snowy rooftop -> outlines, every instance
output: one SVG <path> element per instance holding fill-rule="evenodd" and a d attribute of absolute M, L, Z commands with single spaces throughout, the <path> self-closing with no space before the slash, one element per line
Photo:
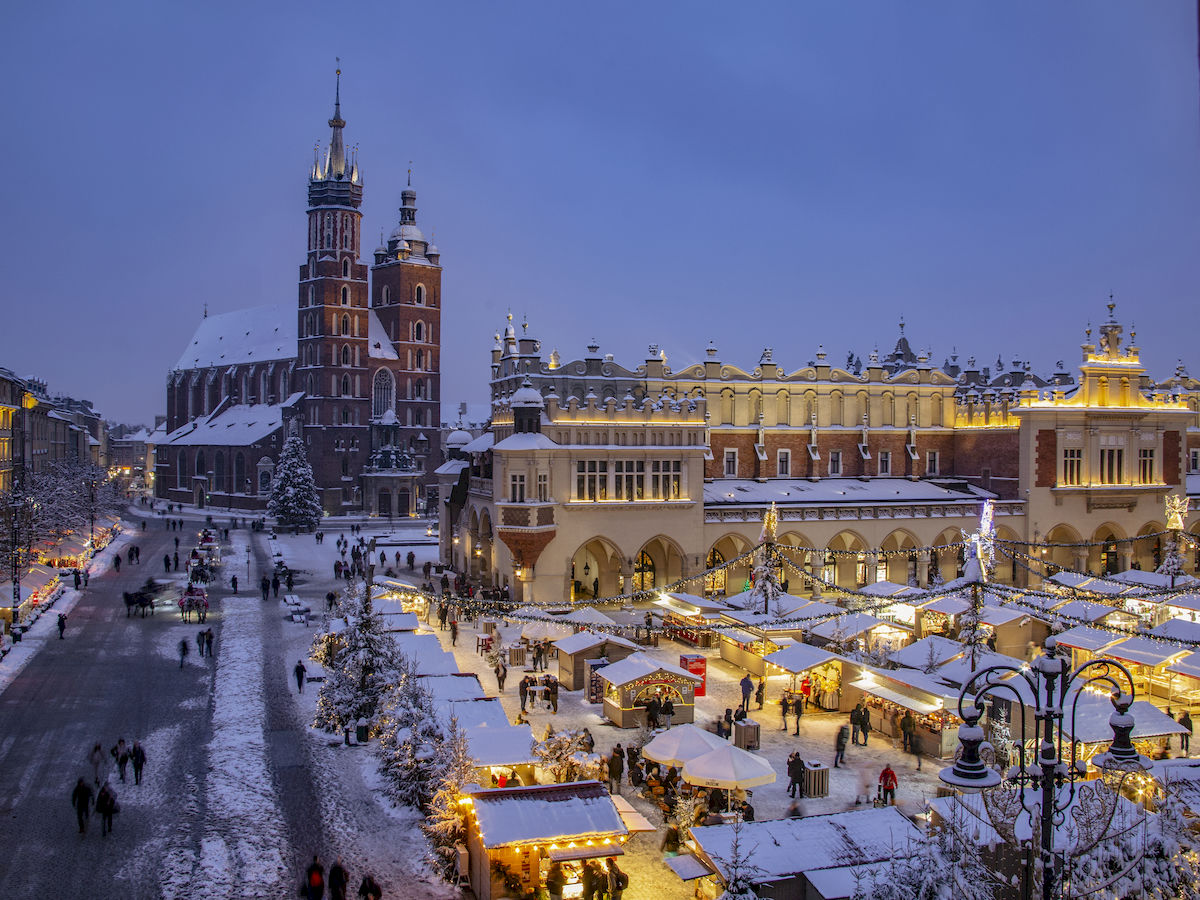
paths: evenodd
<path fill-rule="evenodd" d="M 1099 603 L 1083 600 L 1075 600 L 1067 603 L 1057 608 L 1054 612 L 1063 616 L 1089 623 L 1099 622 L 1114 612 L 1119 612 L 1116 608 Z"/>
<path fill-rule="evenodd" d="M 534 762 L 536 758 L 532 751 L 533 737 L 530 725 L 524 725 L 499 727 L 487 726 L 477 726 L 464 729 L 470 751 L 478 766 L 511 766 Z"/>
<path fill-rule="evenodd" d="M 382 323 L 374 310 L 370 309 L 368 313 L 368 356 L 373 359 L 398 360 L 399 357 Z"/>
<path fill-rule="evenodd" d="M 812 635 L 828 640 L 841 639 L 846 640 L 863 634 L 880 625 L 887 623 L 867 613 L 855 612 L 833 618 L 819 624 L 811 629 Z"/>
<path fill-rule="evenodd" d="M 459 670 L 453 654 L 444 651 L 436 635 L 428 633 L 404 632 L 394 632 L 391 637 L 406 657 L 417 664 L 419 675 L 447 675 L 457 673 Z"/>
<path fill-rule="evenodd" d="M 1104 648 L 1102 656 L 1137 665 L 1157 666 L 1176 661 L 1186 655 L 1187 650 L 1182 646 L 1166 644 L 1161 641 L 1143 637 L 1131 637 Z"/>
<path fill-rule="evenodd" d="M 1174 584 L 1172 584 L 1172 577 L 1155 571 L 1150 571 L 1132 569 L 1106 577 L 1109 581 L 1158 589 L 1186 586 L 1199 583 L 1194 577 L 1186 575 L 1179 575 L 1174 577 Z"/>
<path fill-rule="evenodd" d="M 483 699 L 487 697 L 476 675 L 472 674 L 458 674 L 454 675 L 440 675 L 426 676 L 421 679 L 423 687 L 430 691 L 435 701 L 453 701 Z"/>
<path fill-rule="evenodd" d="M 456 719 L 460 728 L 466 730 L 481 728 L 501 729 L 511 725 L 499 699 L 495 697 L 481 700 L 435 701 L 434 708 L 436 715 L 443 724 L 448 727 L 452 718 Z"/>
<path fill-rule="evenodd" d="M 553 841 L 559 843 L 624 835 L 628 832 L 606 788 L 597 782 L 584 782 L 484 790 L 472 793 L 474 813 L 484 847 L 490 849 L 513 844 L 540 841 Z"/>
<path fill-rule="evenodd" d="M 1110 632 L 1080 625 L 1070 629 L 1056 636 L 1056 642 L 1060 646 L 1095 652 L 1119 640 L 1120 636 Z"/>
<path fill-rule="evenodd" d="M 932 662 L 935 666 L 945 662 L 963 653 L 965 648 L 961 643 L 938 635 L 930 635 L 891 653 L 887 658 L 891 662 L 901 666 L 922 670 Z"/>
<path fill-rule="evenodd" d="M 893 853 L 920 838 L 919 830 L 895 807 L 865 809 L 833 814 L 750 822 L 741 824 L 740 845 L 753 848 L 750 859 L 757 870 L 754 878 L 763 882 L 779 881 L 806 871 L 878 862 L 892 857 Z M 734 825 L 717 825 L 691 829 L 692 837 L 725 878 L 728 874 L 726 867 L 733 856 L 731 847 L 734 837 Z"/>
<path fill-rule="evenodd" d="M 772 653 L 764 657 L 765 661 L 790 673 L 800 673 L 832 661 L 846 661 L 837 654 L 802 643 L 796 643 Z"/>
<path fill-rule="evenodd" d="M 462 470 L 469 467 L 469 461 L 453 459 L 445 462 L 435 469 L 434 474 L 439 475 L 459 475 Z"/>
<path fill-rule="evenodd" d="M 638 645 L 631 641 L 616 635 L 600 634 L 588 631 L 582 631 L 555 642 L 554 646 L 562 653 L 573 654 L 607 643 L 636 649 Z"/>
<path fill-rule="evenodd" d="M 1004 666 L 1019 669 L 1025 661 L 979 647 L 976 653 L 974 669 L 972 667 L 970 653 L 965 653 L 960 657 L 947 662 L 938 668 L 934 673 L 938 679 L 964 686 L 977 672 L 992 666 Z"/>
<path fill-rule="evenodd" d="M 493 448 L 494 440 L 494 434 L 489 431 L 476 438 L 460 449 L 465 453 L 482 453 Z"/>
<path fill-rule="evenodd" d="M 1148 634 L 1168 639 L 1175 639 L 1200 643 L 1200 623 L 1190 618 L 1177 617 L 1167 620 L 1149 631 Z"/>
<path fill-rule="evenodd" d="M 295 359 L 297 346 L 297 316 L 294 302 L 249 308 L 210 316 L 203 319 L 176 365 L 176 369 L 200 368 L 277 360 Z"/>
<path fill-rule="evenodd" d="M 773 502 L 782 507 L 807 504 L 830 504 L 933 503 L 977 501 L 996 497 L 992 493 L 968 486 L 953 490 L 935 482 L 884 477 L 861 480 L 848 478 L 823 478 L 816 482 L 805 479 L 773 479 L 763 482 L 750 479 L 717 479 L 704 485 L 704 506 L 715 506 L 743 504 L 767 505 Z"/>
<path fill-rule="evenodd" d="M 493 446 L 496 451 L 521 451 L 556 448 L 560 446 L 546 435 L 539 432 L 524 432 L 511 435 Z"/>
<path fill-rule="evenodd" d="M 672 664 L 658 661 L 644 652 L 640 652 L 631 655 L 598 671 L 599 676 L 613 685 L 622 685 L 661 671 L 678 677 L 682 677 L 700 683 L 702 678 Z"/>
<path fill-rule="evenodd" d="M 231 406 L 207 417 L 200 418 L 171 432 L 162 443 L 177 446 L 246 446 L 263 441 L 283 427 L 283 411 L 301 397 L 300 393 L 290 395 L 282 404 L 242 404 Z"/>

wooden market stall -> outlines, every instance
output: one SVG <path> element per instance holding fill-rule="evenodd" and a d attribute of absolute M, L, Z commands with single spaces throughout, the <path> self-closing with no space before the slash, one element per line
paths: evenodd
<path fill-rule="evenodd" d="M 722 659 L 747 671 L 754 676 L 763 676 L 767 674 L 767 667 L 764 661 L 764 657 L 784 647 L 797 643 L 796 639 L 786 636 L 767 633 L 759 629 L 728 626 L 717 629 L 716 633 L 720 640 L 720 655 Z"/>
<path fill-rule="evenodd" d="M 1040 648 L 1051 631 L 1049 623 L 1035 616 L 1031 610 L 1007 604 L 1003 605 L 984 604 L 980 613 L 980 620 L 994 640 L 996 652 L 1016 657 L 1025 657 L 1030 644 Z M 961 628 L 961 613 L 956 624 Z"/>
<path fill-rule="evenodd" d="M 683 593 L 665 593 L 652 602 L 663 610 L 663 627 L 673 639 L 695 646 L 705 648 L 714 646 L 716 639 L 710 628 L 720 621 L 722 612 L 729 610 L 728 605 L 720 601 Z"/>
<path fill-rule="evenodd" d="M 1172 694 L 1172 683 L 1178 676 L 1168 669 L 1171 665 L 1178 662 L 1188 655 L 1188 649 L 1181 645 L 1155 638 L 1137 636 L 1120 640 L 1105 647 L 1100 656 L 1122 662 L 1128 667 L 1134 678 L 1136 696 L 1168 704 Z"/>
<path fill-rule="evenodd" d="M 1055 636 L 1057 646 L 1071 651 L 1071 667 L 1076 667 L 1095 656 L 1100 655 L 1104 649 L 1122 639 L 1121 635 L 1087 626 L 1080 625 L 1069 629 Z"/>
<path fill-rule="evenodd" d="M 483 724 L 463 728 L 470 754 L 476 765 L 476 775 L 483 786 L 531 785 L 536 782 L 534 770 L 537 760 L 533 750 L 534 739 L 530 726 L 526 724 L 518 725 Z"/>
<path fill-rule="evenodd" d="M 583 860 L 622 856 L 624 843 L 630 833 L 606 787 L 594 781 L 572 783 L 468 790 L 460 801 L 466 817 L 466 842 L 459 854 L 459 871 L 467 877 L 476 900 L 537 895 L 542 891 L 552 862 L 560 864 L 566 879 L 563 898 L 581 897 L 580 864 Z"/>
<path fill-rule="evenodd" d="M 888 655 L 888 661 L 898 666 L 922 670 L 930 670 L 960 655 L 965 650 L 961 643 L 939 635 L 928 635 Z"/>
<path fill-rule="evenodd" d="M 1168 705 L 1177 708 L 1183 707 L 1188 708 L 1200 705 L 1200 651 L 1192 651 L 1166 667 L 1166 671 L 1177 676 L 1171 684 Z"/>
<path fill-rule="evenodd" d="M 954 632 L 954 618 L 969 608 L 969 604 L 964 598 L 948 595 L 923 603 L 916 611 L 916 619 L 914 627 L 915 634 L 919 637 L 934 635 L 948 636 Z"/>
<path fill-rule="evenodd" d="M 804 681 L 808 681 L 808 697 L 811 703 L 822 709 L 832 711 L 849 711 L 853 706 L 842 706 L 843 694 L 842 686 L 845 681 L 854 681 L 859 675 L 860 665 L 829 650 L 815 647 L 808 644 L 798 643 L 779 650 L 767 656 L 765 662 L 769 673 L 790 676 L 789 698 L 793 699 L 804 694 Z"/>
<path fill-rule="evenodd" d="M 819 646 L 831 646 L 887 654 L 911 642 L 914 633 L 907 627 L 882 620 L 864 612 L 855 612 L 828 619 L 814 626 L 809 633 L 810 642 Z"/>
<path fill-rule="evenodd" d="M 673 724 L 690 723 L 694 721 L 694 689 L 704 679 L 677 666 L 661 662 L 643 652 L 638 652 L 599 670 L 598 675 L 604 684 L 603 715 L 620 728 L 640 727 L 646 724 L 645 706 L 655 695 L 661 700 L 670 697 L 674 706 Z"/>
<path fill-rule="evenodd" d="M 611 665 L 639 651 L 639 646 L 632 641 L 614 634 L 606 634 L 589 631 L 581 631 L 553 642 L 558 660 L 558 681 L 563 688 L 570 691 L 585 689 L 588 685 L 589 671 L 588 660 L 607 660 Z"/>
<path fill-rule="evenodd" d="M 913 713 L 916 725 L 914 736 L 921 753 L 939 758 L 949 757 L 956 751 L 958 744 L 958 729 L 962 722 L 957 713 L 959 693 L 936 678 L 911 669 L 885 670 L 864 666 L 859 678 L 847 685 L 849 696 L 842 699 L 852 709 L 861 697 L 870 712 L 872 730 L 897 739 L 901 737 L 900 722 L 906 711 Z"/>

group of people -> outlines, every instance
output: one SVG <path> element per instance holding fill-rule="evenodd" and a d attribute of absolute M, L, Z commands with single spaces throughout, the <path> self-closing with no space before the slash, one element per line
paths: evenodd
<path fill-rule="evenodd" d="M 614 857 L 608 857 L 603 867 L 597 859 L 582 861 L 579 877 L 582 900 L 620 900 L 629 883 L 628 875 L 619 868 Z M 550 900 L 562 900 L 567 881 L 567 875 L 563 863 L 552 862 L 547 873 L 545 887 Z"/>
<path fill-rule="evenodd" d="M 125 783 L 128 769 L 132 765 L 135 786 L 140 785 L 147 755 L 140 742 L 135 741 L 129 746 L 122 737 L 106 754 L 101 742 L 96 742 L 87 755 L 87 761 L 92 770 L 91 784 L 85 776 L 79 777 L 70 797 L 71 803 L 76 813 L 79 833 L 85 835 L 90 816 L 93 811 L 101 817 L 102 836 L 106 836 L 113 830 L 113 817 L 120 809 L 116 792 L 106 775 L 111 760 L 117 765 L 120 782 Z"/>
<path fill-rule="evenodd" d="M 214 639 L 214 634 L 211 627 L 206 630 L 202 628 L 196 635 L 197 652 L 201 658 L 207 657 L 211 658 L 212 654 Z"/>
<path fill-rule="evenodd" d="M 551 674 L 539 678 L 533 675 L 527 675 L 523 677 L 518 685 L 521 713 L 525 712 L 528 704 L 536 706 L 537 694 L 542 692 L 548 708 L 555 715 L 558 710 L 558 698 L 560 686 L 557 678 Z"/>
<path fill-rule="evenodd" d="M 652 729 L 664 727 L 669 730 L 675 711 L 673 701 L 669 693 L 663 694 L 660 689 L 643 700 L 637 701 L 638 705 L 643 705 L 646 711 L 647 726 Z"/>
<path fill-rule="evenodd" d="M 323 900 L 327 888 L 330 900 L 347 900 L 351 880 L 350 875 L 339 855 L 327 873 L 318 856 L 314 854 L 312 862 L 307 869 L 300 887 L 300 897 L 306 900 Z M 358 900 L 380 900 L 383 895 L 382 889 L 371 873 L 365 873 L 357 892 Z"/>

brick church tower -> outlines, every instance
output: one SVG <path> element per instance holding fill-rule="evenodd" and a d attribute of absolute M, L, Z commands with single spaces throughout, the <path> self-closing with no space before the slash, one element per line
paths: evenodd
<path fill-rule="evenodd" d="M 356 159 L 348 159 L 343 139 L 344 122 L 340 110 L 340 72 L 339 68 L 333 117 L 328 121 L 332 137 L 323 161 L 315 159 L 309 178 L 307 256 L 299 274 L 296 387 L 306 392 L 303 416 L 309 455 L 325 509 L 333 513 L 360 504 L 357 477 L 365 461 L 369 435 L 370 395 L 368 268 L 360 262 L 362 182 Z"/>

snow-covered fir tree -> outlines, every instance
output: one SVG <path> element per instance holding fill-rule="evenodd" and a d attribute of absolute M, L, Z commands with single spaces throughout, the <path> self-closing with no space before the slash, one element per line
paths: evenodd
<path fill-rule="evenodd" d="M 381 718 L 381 732 L 377 751 L 381 770 L 387 784 L 386 793 L 396 803 L 424 810 L 434 793 L 433 783 L 439 772 L 439 755 L 446 736 L 434 710 L 432 695 L 422 684 L 415 663 L 405 660 L 400 665 L 395 684 L 388 693 Z"/>
<path fill-rule="evenodd" d="M 403 659 L 395 642 L 384 630 L 381 617 L 375 612 L 366 583 L 358 582 L 353 585 L 347 605 L 350 609 L 347 627 L 341 632 L 342 644 L 334 655 L 319 694 L 314 724 L 328 731 L 338 731 L 362 718 L 373 724 L 385 693 L 400 671 Z"/>
<path fill-rule="evenodd" d="M 465 824 L 459 800 L 465 787 L 475 781 L 475 762 L 470 753 L 466 737 L 458 725 L 457 719 L 452 717 L 438 757 L 438 767 L 432 782 L 432 793 L 427 809 L 427 818 L 422 827 L 431 844 L 436 866 L 447 876 L 452 874 L 455 861 L 455 844 L 465 840 Z"/>
<path fill-rule="evenodd" d="M 1168 539 L 1164 546 L 1164 551 L 1162 561 L 1156 571 L 1171 578 L 1170 586 L 1174 587 L 1177 579 L 1185 574 L 1185 561 L 1179 549 L 1177 542 L 1173 539 Z"/>
<path fill-rule="evenodd" d="M 285 442 L 276 465 L 268 505 L 268 512 L 282 528 L 313 528 L 320 522 L 322 510 L 312 468 L 308 460 L 303 442 L 299 435 L 293 432 Z"/>
<path fill-rule="evenodd" d="M 762 869 L 752 863 L 754 847 L 746 847 L 743 821 L 739 815 L 732 824 L 732 834 L 728 856 L 718 856 L 714 861 L 718 861 L 724 873 L 725 889 L 717 900 L 759 900 L 755 888 L 756 879 L 760 881 L 764 873 Z"/>

